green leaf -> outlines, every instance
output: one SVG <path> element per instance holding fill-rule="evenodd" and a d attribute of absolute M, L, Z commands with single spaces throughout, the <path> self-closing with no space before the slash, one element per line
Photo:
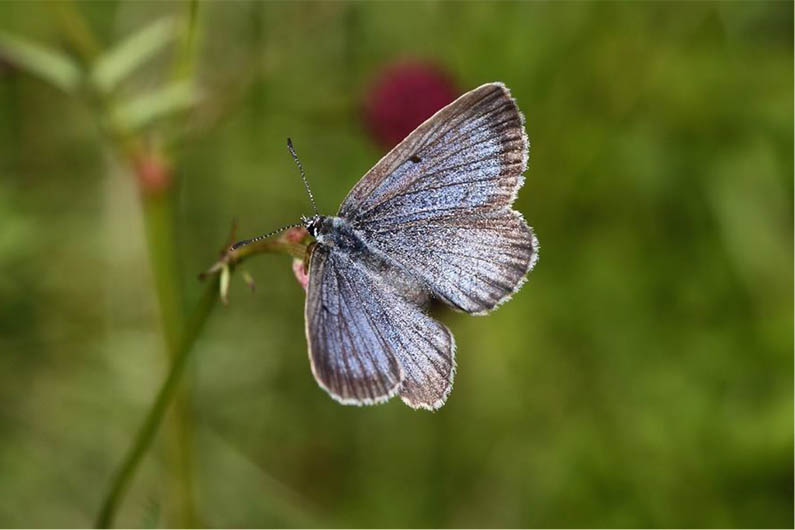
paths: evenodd
<path fill-rule="evenodd" d="M 92 70 L 92 81 L 102 92 L 108 92 L 114 89 L 120 82 L 137 68 L 151 58 L 176 36 L 176 27 L 175 20 L 171 17 L 166 17 L 155 21 L 129 36 L 99 57 Z"/>
<path fill-rule="evenodd" d="M 201 94 L 197 87 L 190 81 L 176 81 L 164 87 L 138 97 L 118 107 L 115 114 L 121 125 L 130 129 L 137 129 L 146 125 L 155 120 L 168 114 L 188 109 L 197 103 L 201 98 Z"/>
<path fill-rule="evenodd" d="M 81 78 L 81 70 L 73 60 L 66 55 L 60 52 L 22 38 L 2 32 L 0 32 L 0 55 L 13 64 L 30 73 L 35 75 L 66 92 L 72 92 L 79 86 Z"/>

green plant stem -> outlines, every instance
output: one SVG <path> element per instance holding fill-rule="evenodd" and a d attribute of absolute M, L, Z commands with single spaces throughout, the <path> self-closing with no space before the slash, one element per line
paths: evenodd
<path fill-rule="evenodd" d="M 61 27 L 65 34 L 76 50 L 86 63 L 90 63 L 95 57 L 101 53 L 101 48 L 94 34 L 79 11 L 72 0 L 62 0 L 50 4 L 57 14 Z"/>
<path fill-rule="evenodd" d="M 175 220 L 173 187 L 162 193 L 143 195 L 142 200 L 147 236 L 149 255 L 159 305 L 162 330 L 170 360 L 172 364 L 180 352 L 181 341 L 186 325 L 186 309 L 184 303 L 184 287 L 179 265 Z M 172 442 L 168 445 L 169 459 L 174 465 L 176 473 L 173 490 L 175 497 L 173 504 L 176 510 L 165 513 L 174 519 L 167 526 L 196 527 L 196 520 L 193 491 L 192 456 L 192 432 L 189 381 L 174 396 L 174 405 L 168 432 Z"/>
<path fill-rule="evenodd" d="M 96 528 L 107 528 L 111 526 L 120 502 L 143 456 L 150 446 L 167 409 L 172 400 L 178 400 L 178 384 L 183 374 L 193 345 L 206 320 L 219 297 L 220 275 L 221 268 L 230 267 L 230 260 L 236 265 L 249 257 L 262 253 L 280 253 L 302 258 L 306 252 L 306 245 L 287 241 L 283 239 L 272 239 L 263 241 L 241 248 L 232 255 L 228 252 L 206 273 L 200 276 L 210 279 L 202 295 L 184 324 L 179 335 L 167 340 L 174 340 L 175 348 L 170 371 L 132 445 L 111 484 L 95 524 Z M 157 200 L 169 202 L 146 202 L 148 232 L 157 225 L 168 221 L 170 215 L 170 198 L 162 197 Z M 155 256 L 161 252 L 174 252 L 170 246 L 167 231 L 155 230 L 150 235 L 150 245 Z M 168 271 L 155 271 L 155 275 L 165 277 L 169 275 Z M 165 307 L 176 306 L 176 302 L 165 303 Z M 148 197 L 145 201 L 156 199 Z"/>
<path fill-rule="evenodd" d="M 112 524 L 121 498 L 127 488 L 142 457 L 150 446 L 165 413 L 178 388 L 178 384 L 185 369 L 194 343 L 207 318 L 215 305 L 218 295 L 218 279 L 214 276 L 213 281 L 209 282 L 187 321 L 184 330 L 177 343 L 176 355 L 173 359 L 169 372 L 144 422 L 114 479 L 103 504 L 95 526 L 99 528 L 109 528 Z"/>
<path fill-rule="evenodd" d="M 188 78 L 194 74 L 194 68 L 196 60 L 195 54 L 197 50 L 199 0 L 189 0 L 186 9 L 184 20 L 184 24 L 181 31 L 180 44 L 177 56 L 173 66 L 173 79 Z"/>
<path fill-rule="evenodd" d="M 169 405 L 173 401 L 169 449 L 178 479 L 175 483 L 176 524 L 172 523 L 167 526 L 197 527 L 193 495 L 192 464 L 192 434 L 189 386 L 177 384 L 182 379 L 192 346 L 219 294 L 219 278 L 215 277 L 189 317 L 184 302 L 183 278 L 180 272 L 174 206 L 176 182 L 167 163 L 147 150 L 142 137 L 117 120 L 112 96 L 88 87 L 84 92 L 85 99 L 96 108 L 101 129 L 122 159 L 126 161 L 139 180 L 147 236 L 148 250 L 159 308 L 163 336 L 171 367 L 168 375 L 134 442 L 113 480 L 105 498 L 96 523 L 98 527 L 108 527 L 112 524 L 121 500 L 143 456 L 151 444 Z M 89 26 L 71 0 L 53 4 L 65 34 L 80 54 L 87 69 L 91 68 L 102 50 Z M 190 78 L 194 72 L 198 17 L 198 0 L 189 2 L 180 49 L 172 73 L 177 78 Z M 305 247 L 287 242 L 263 244 L 225 258 L 236 263 L 252 253 L 280 251 L 296 256 L 301 256 Z M 231 269 L 228 262 L 219 263 L 227 280 Z M 161 180 L 157 184 L 151 180 L 155 176 Z"/>
<path fill-rule="evenodd" d="M 142 206 L 146 227 L 149 255 L 158 303 L 163 336 L 170 363 L 174 364 L 182 353 L 187 318 L 184 300 L 183 278 L 180 274 L 173 204 L 175 183 L 170 174 L 158 193 L 142 192 Z M 169 460 L 175 468 L 173 487 L 175 512 L 169 512 L 166 517 L 174 517 L 168 526 L 188 527 L 197 525 L 193 497 L 192 462 L 192 432 L 190 410 L 189 388 L 184 386 L 175 395 L 168 440 Z M 101 128 L 122 159 L 126 161 L 142 183 L 143 176 L 135 172 L 144 170 L 136 166 L 147 156 L 142 137 L 124 127 L 115 119 L 114 102 L 111 96 L 87 86 L 84 95 L 89 103 L 96 107 Z M 72 1 L 66 0 L 53 5 L 65 34 L 81 56 L 87 69 L 91 68 L 102 50 L 89 25 Z M 100 521 L 111 522 L 120 496 L 140 457 L 134 453 L 125 462 L 117 482 L 113 486 L 100 516 Z M 188 21 L 188 29 L 192 40 L 197 6 L 193 4 Z M 184 76 L 191 73 L 191 63 L 185 63 Z M 149 440 L 145 437 L 141 452 L 148 446 Z M 185 47 L 184 54 L 192 51 Z M 159 415 L 153 419 L 160 423 Z M 161 171 L 170 172 L 166 166 Z"/>
<path fill-rule="evenodd" d="M 142 198 L 149 253 L 163 326 L 163 332 L 167 348 L 173 359 L 183 333 L 185 309 L 183 299 L 182 279 L 179 269 L 172 194 L 167 192 Z"/>

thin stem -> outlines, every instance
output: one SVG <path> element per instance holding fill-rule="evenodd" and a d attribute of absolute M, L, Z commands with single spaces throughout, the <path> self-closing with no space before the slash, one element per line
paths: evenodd
<path fill-rule="evenodd" d="M 64 0 L 50 4 L 58 15 L 60 24 L 66 35 L 84 61 L 89 64 L 102 50 L 95 36 L 72 0 Z"/>
<path fill-rule="evenodd" d="M 169 357 L 172 363 L 179 353 L 180 344 L 187 322 L 187 316 L 184 300 L 183 278 L 180 272 L 174 208 L 174 198 L 172 193 L 144 194 L 142 198 L 146 225 L 149 254 L 160 311 L 161 324 Z M 176 393 L 172 419 L 169 423 L 169 434 L 172 438 L 169 448 L 171 460 L 177 472 L 173 487 L 176 498 L 173 504 L 176 510 L 169 513 L 175 516 L 174 524 L 186 527 L 195 525 L 196 521 L 193 491 L 192 456 L 192 434 L 189 385 L 185 385 Z"/>
<path fill-rule="evenodd" d="M 146 149 L 144 139 L 134 131 L 128 130 L 115 118 L 113 97 L 88 88 L 83 95 L 95 108 L 103 132 L 122 159 L 126 160 L 138 178 L 147 233 L 148 246 L 164 337 L 171 367 L 167 377 L 111 484 L 96 522 L 97 527 L 108 527 L 112 524 L 121 501 L 144 455 L 149 448 L 170 404 L 174 402 L 173 440 L 171 444 L 179 482 L 177 491 L 179 522 L 170 526 L 196 526 L 196 520 L 193 499 L 191 455 L 192 446 L 188 388 L 180 385 L 195 340 L 218 297 L 220 278 L 214 278 L 191 313 L 187 314 L 184 302 L 183 276 L 180 271 L 173 200 L 176 184 L 168 164 L 155 153 Z M 80 54 L 85 64 L 89 67 L 101 50 L 88 24 L 70 0 L 55 4 L 64 33 Z M 282 252 L 298 257 L 302 256 L 306 247 L 290 240 L 272 241 L 256 241 L 239 252 L 229 252 L 212 269 L 224 272 L 227 279 L 233 265 L 250 255 L 261 252 Z M 198 15 L 198 1 L 194 0 L 189 4 L 181 51 L 172 71 L 175 77 L 191 77 L 194 73 Z"/>
<path fill-rule="evenodd" d="M 198 0 L 189 0 L 186 9 L 184 24 L 181 31 L 180 46 L 175 60 L 173 66 L 173 78 L 177 79 L 182 78 L 187 78 L 193 75 L 196 58 L 195 55 L 197 49 L 198 27 L 198 18 L 199 4 Z"/>
<path fill-rule="evenodd" d="M 254 255 L 262 253 L 280 253 L 300 258 L 306 254 L 306 244 L 290 241 L 286 237 L 273 240 L 259 241 L 236 251 L 227 251 L 222 257 L 208 272 L 203 274 L 201 278 L 211 278 L 206 287 L 204 292 L 187 319 L 180 335 L 177 339 L 175 352 L 169 373 L 133 443 L 113 481 L 104 501 L 95 525 L 98 529 L 111 527 L 120 502 L 143 456 L 151 444 L 168 406 L 177 396 L 178 385 L 186 366 L 193 345 L 206 320 L 219 297 L 220 273 L 222 268 L 235 265 Z"/>
<path fill-rule="evenodd" d="M 170 194 L 156 194 L 142 197 L 149 253 L 158 301 L 160 308 L 164 336 L 168 352 L 174 358 L 185 323 L 185 308 L 183 300 L 182 277 L 179 270 L 177 240 L 174 223 L 173 199 Z"/>
<path fill-rule="evenodd" d="M 141 201 L 146 225 L 149 255 L 159 308 L 163 336 L 170 363 L 176 363 L 184 348 L 182 341 L 186 334 L 188 319 L 184 302 L 183 280 L 179 265 L 173 203 L 175 185 L 170 169 L 158 159 L 151 159 L 151 154 L 144 147 L 143 138 L 114 119 L 114 102 L 112 96 L 87 87 L 84 96 L 96 109 L 101 129 L 122 159 L 126 161 L 138 178 L 142 194 Z M 175 397 L 174 413 L 170 423 L 169 448 L 177 479 L 174 483 L 176 517 L 170 526 L 195 526 L 196 520 L 193 498 L 191 421 L 188 389 L 184 387 Z M 65 34 L 81 56 L 85 65 L 89 68 L 102 50 L 85 19 L 71 0 L 65 0 L 54 5 Z M 147 428 L 153 429 L 160 421 L 161 410 L 152 420 L 157 422 L 151 426 L 147 423 L 141 434 L 140 455 L 137 443 L 108 495 L 99 520 L 107 522 L 111 521 L 121 495 L 152 435 L 145 432 Z M 190 47 L 195 41 L 197 4 L 194 0 L 187 14 L 185 45 L 182 50 L 179 73 L 187 77 L 191 75 L 193 62 Z M 147 178 L 147 170 L 153 169 L 151 162 L 158 162 L 159 178 L 157 184 Z M 166 404 L 173 397 L 167 396 Z"/>
<path fill-rule="evenodd" d="M 112 483 L 95 524 L 96 528 L 108 528 L 112 525 L 120 501 L 128 486 L 141 459 L 151 444 L 164 415 L 174 395 L 186 366 L 194 343 L 207 318 L 211 312 L 218 297 L 218 289 L 217 278 L 208 283 L 201 297 L 189 318 L 178 343 L 178 348 L 167 377 L 159 391 L 156 399 Z"/>

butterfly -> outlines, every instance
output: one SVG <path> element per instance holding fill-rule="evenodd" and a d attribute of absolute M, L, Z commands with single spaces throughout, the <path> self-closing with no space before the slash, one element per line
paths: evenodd
<path fill-rule="evenodd" d="M 451 391 L 456 368 L 454 338 L 449 329 L 426 313 L 430 300 L 438 300 L 456 310 L 476 315 L 486 314 L 510 298 L 521 286 L 538 259 L 538 239 L 520 214 L 511 207 L 523 182 L 528 160 L 529 144 L 523 117 L 508 89 L 496 81 L 471 90 L 433 115 L 382 158 L 350 191 L 335 216 L 302 217 L 302 224 L 315 240 L 309 247 L 305 326 L 311 370 L 318 384 L 337 401 L 350 406 L 382 403 L 397 395 L 411 408 L 435 410 L 444 404 Z M 303 170 L 289 141 L 290 149 L 303 175 Z"/>

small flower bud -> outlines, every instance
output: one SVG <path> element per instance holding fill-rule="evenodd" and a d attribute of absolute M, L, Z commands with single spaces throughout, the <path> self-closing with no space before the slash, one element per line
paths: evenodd
<path fill-rule="evenodd" d="M 221 270 L 219 283 L 220 293 L 220 297 L 225 306 L 229 304 L 229 293 L 230 277 L 231 275 L 229 266 L 223 266 Z"/>
<path fill-rule="evenodd" d="M 449 74 L 441 68 L 429 63 L 413 61 L 407 61 L 390 65 L 375 79 L 366 94 L 363 110 L 365 124 L 377 143 L 386 149 L 393 147 L 429 117 L 456 98 L 459 93 Z"/>
<path fill-rule="evenodd" d="M 307 230 L 303 227 L 293 227 L 284 232 L 283 239 L 290 243 L 298 244 L 302 242 L 308 235 Z"/>
<path fill-rule="evenodd" d="M 164 157 L 154 151 L 147 151 L 135 157 L 134 164 L 134 171 L 140 187 L 143 192 L 150 194 L 156 194 L 165 190 L 171 186 L 173 178 L 172 170 Z"/>
<path fill-rule="evenodd" d="M 292 261 L 292 269 L 296 279 L 301 286 L 305 292 L 307 289 L 308 279 L 308 275 L 305 267 L 304 260 L 295 258 Z"/>

